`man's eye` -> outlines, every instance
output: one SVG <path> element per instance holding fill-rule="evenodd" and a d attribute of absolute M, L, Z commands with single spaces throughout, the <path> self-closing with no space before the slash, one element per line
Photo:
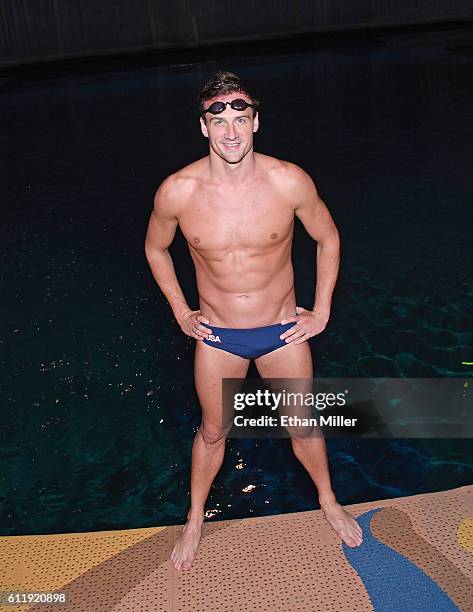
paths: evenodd
<path fill-rule="evenodd" d="M 239 118 L 237 119 L 238 123 L 243 124 L 247 123 L 246 122 L 246 118 Z"/>
<path fill-rule="evenodd" d="M 219 126 L 223 125 L 223 121 L 221 120 L 216 120 L 215 122 L 214 120 L 214 125 Z"/>

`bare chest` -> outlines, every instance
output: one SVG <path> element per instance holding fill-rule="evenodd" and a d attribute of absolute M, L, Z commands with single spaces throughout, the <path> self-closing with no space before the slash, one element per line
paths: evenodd
<path fill-rule="evenodd" d="M 202 253 L 214 251 L 227 251 L 243 249 L 248 250 L 265 250 L 288 240 L 292 235 L 294 216 L 293 210 L 288 203 L 276 198 L 272 199 L 265 197 L 239 201 L 235 200 L 219 201 L 212 199 L 203 199 L 189 204 L 183 212 L 179 220 L 180 227 L 187 241 L 192 248 Z"/>

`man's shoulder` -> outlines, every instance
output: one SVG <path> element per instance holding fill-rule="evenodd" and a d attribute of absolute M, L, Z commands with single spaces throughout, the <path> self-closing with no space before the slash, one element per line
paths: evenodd
<path fill-rule="evenodd" d="M 270 181 L 276 186 L 284 190 L 289 190 L 289 192 L 306 188 L 312 183 L 310 176 L 299 166 L 291 162 L 258 153 L 261 165 L 265 170 Z"/>
<path fill-rule="evenodd" d="M 207 158 L 202 158 L 169 175 L 160 185 L 155 196 L 155 202 L 163 206 L 172 207 L 185 203 L 193 194 L 198 187 L 202 180 L 202 176 L 207 166 Z"/>
<path fill-rule="evenodd" d="M 163 189 L 168 195 L 184 195 L 196 187 L 201 182 L 203 175 L 206 171 L 208 166 L 208 156 L 191 163 L 170 175 L 162 182 L 159 189 Z"/>

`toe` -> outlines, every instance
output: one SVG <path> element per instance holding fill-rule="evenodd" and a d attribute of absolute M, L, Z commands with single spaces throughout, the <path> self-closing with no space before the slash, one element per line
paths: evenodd
<path fill-rule="evenodd" d="M 191 566 L 192 565 L 188 562 L 184 562 L 182 566 L 184 570 L 189 570 Z"/>

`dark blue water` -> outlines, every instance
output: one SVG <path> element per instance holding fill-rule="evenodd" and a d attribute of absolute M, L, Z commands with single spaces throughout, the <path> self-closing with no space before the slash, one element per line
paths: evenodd
<path fill-rule="evenodd" d="M 188 506 L 191 443 L 201 417 L 193 382 L 193 340 L 183 336 L 152 277 L 144 255 L 144 239 L 155 189 L 168 174 L 207 153 L 199 128 L 193 103 L 202 80 L 218 66 L 233 70 L 254 81 L 262 106 L 256 150 L 298 163 L 312 175 L 339 228 L 342 240 L 342 262 L 329 328 L 311 343 L 317 375 L 326 377 L 351 376 L 437 377 L 471 375 L 473 356 L 472 214 L 473 56 L 438 45 L 417 45 L 414 38 L 401 46 L 379 42 L 323 50 L 227 61 L 64 78 L 9 81 L 0 88 L 2 125 L 8 144 L 2 170 L 1 359 L 0 525 L 2 534 L 46 533 L 141 527 L 182 522 Z M 470 440 L 328 440 L 328 449 L 334 489 L 342 504 L 448 489 L 473 482 L 473 445 Z M 313 484 L 292 453 L 289 440 L 229 440 L 224 465 L 211 490 L 207 514 L 220 519 L 305 510 L 317 507 Z M 298 304 L 310 308 L 314 285 L 314 245 L 298 226 L 294 249 Z M 190 304 L 197 307 L 192 262 L 180 234 L 171 250 L 179 277 Z"/>

